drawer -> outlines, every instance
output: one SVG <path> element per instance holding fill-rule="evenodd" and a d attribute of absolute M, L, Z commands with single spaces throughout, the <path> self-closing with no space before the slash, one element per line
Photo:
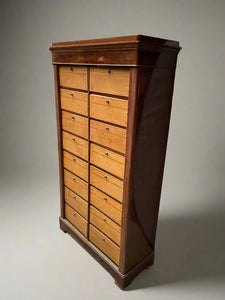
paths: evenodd
<path fill-rule="evenodd" d="M 118 179 L 111 175 L 99 169 L 92 166 L 91 165 L 90 172 L 90 184 L 96 187 L 114 198 L 120 202 L 122 202 L 123 196 L 123 181 Z"/>
<path fill-rule="evenodd" d="M 118 202 L 110 197 L 106 195 L 102 192 L 91 186 L 90 189 L 90 203 L 100 211 L 120 225 L 121 225 L 122 211 L 122 207 L 121 203 Z"/>
<path fill-rule="evenodd" d="M 88 181 L 88 163 L 69 153 L 65 151 L 63 151 L 63 157 L 64 167 L 73 173 L 80 177 L 86 181 Z"/>
<path fill-rule="evenodd" d="M 115 175 L 121 178 L 124 178 L 125 157 L 116 153 L 99 146 L 92 143 L 91 144 L 90 150 L 91 152 L 90 159 L 91 163 Z"/>
<path fill-rule="evenodd" d="M 64 192 L 65 202 L 68 204 L 75 210 L 83 217 L 87 220 L 88 216 L 88 206 L 87 202 L 82 199 L 81 198 L 66 187 L 64 187 Z"/>
<path fill-rule="evenodd" d="M 91 94 L 90 97 L 90 117 L 104 121 L 117 124 L 123 126 L 127 127 L 128 107 L 128 100 L 125 100 L 108 97 Z"/>
<path fill-rule="evenodd" d="M 114 262 L 118 265 L 119 264 L 120 248 L 102 233 L 97 229 L 94 226 L 90 225 L 89 230 L 89 238 L 92 243 L 96 246 L 107 256 Z"/>
<path fill-rule="evenodd" d="M 75 227 L 86 237 L 87 237 L 87 221 L 82 217 L 74 210 L 69 206 L 70 205 L 65 204 L 65 216 L 68 221 Z"/>
<path fill-rule="evenodd" d="M 64 169 L 64 182 L 65 186 L 69 188 L 84 199 L 87 200 L 88 200 L 88 184 L 84 181 L 75 175 L 68 171 Z"/>
<path fill-rule="evenodd" d="M 129 69 L 127 68 L 119 68 L 115 67 L 113 68 L 97 67 L 91 67 L 90 70 L 90 90 L 96 92 L 104 93 L 109 94 L 124 96 L 128 97 L 129 93 Z"/>
<path fill-rule="evenodd" d="M 88 141 L 85 140 L 75 136 L 71 134 L 64 131 L 62 133 L 62 139 L 63 149 L 64 149 L 76 155 L 85 160 L 88 160 Z"/>
<path fill-rule="evenodd" d="M 122 153 L 125 153 L 126 143 L 126 129 L 120 128 L 116 126 L 110 125 L 107 124 L 102 122 L 91 120 L 90 123 L 90 140 L 97 143 Z"/>
<path fill-rule="evenodd" d="M 118 245 L 120 245 L 120 238 L 121 230 L 120 226 L 107 217 L 92 206 L 90 206 L 90 223 L 100 230 L 102 232 L 114 242 Z"/>
<path fill-rule="evenodd" d="M 88 114 L 88 94 L 83 92 L 73 91 L 64 89 L 60 89 L 60 93 L 61 107 L 62 109 L 76 113 L 87 116 Z"/>
<path fill-rule="evenodd" d="M 66 87 L 79 89 L 83 90 L 87 90 L 87 77 L 88 79 L 87 72 L 87 67 L 79 66 L 60 66 L 59 69 L 59 78 L 60 86 Z"/>
<path fill-rule="evenodd" d="M 62 112 L 62 128 L 65 130 L 80 136 L 86 138 L 88 138 L 88 118 L 84 117 L 71 113 L 63 111 Z"/>

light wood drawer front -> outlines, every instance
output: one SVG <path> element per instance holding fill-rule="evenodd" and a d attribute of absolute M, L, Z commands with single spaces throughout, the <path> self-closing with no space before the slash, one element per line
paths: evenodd
<path fill-rule="evenodd" d="M 88 200 L 88 184 L 84 181 L 75 175 L 68 171 L 64 169 L 64 184 L 73 191 L 84 199 L 87 200 Z"/>
<path fill-rule="evenodd" d="M 91 144 L 91 154 L 90 159 L 91 163 L 115 175 L 123 179 L 124 175 L 125 157 L 116 153 L 99 146 L 92 143 Z"/>
<path fill-rule="evenodd" d="M 69 111 L 83 115 L 88 115 L 88 94 L 84 92 L 80 92 L 63 89 L 60 89 L 61 108 L 65 110 Z"/>
<path fill-rule="evenodd" d="M 71 206 L 74 209 L 83 217 L 87 220 L 88 216 L 88 206 L 87 202 L 82 199 L 81 198 L 66 187 L 65 186 L 64 191 L 65 202 Z"/>
<path fill-rule="evenodd" d="M 121 230 L 120 226 L 107 217 L 102 213 L 96 209 L 92 206 L 90 206 L 90 223 L 92 224 L 101 231 L 114 242 L 118 245 L 120 245 L 120 238 Z"/>
<path fill-rule="evenodd" d="M 80 136 L 86 138 L 88 138 L 88 118 L 84 117 L 71 113 L 63 111 L 62 112 L 62 126 L 63 130 L 65 130 Z"/>
<path fill-rule="evenodd" d="M 90 172 L 90 182 L 91 184 L 117 200 L 121 202 L 122 202 L 123 196 L 123 181 L 118 179 L 111 175 L 110 175 L 106 172 L 102 171 L 99 169 L 92 166 L 91 165 Z"/>
<path fill-rule="evenodd" d="M 113 220 L 120 225 L 121 225 L 122 211 L 122 207 L 121 203 L 120 203 L 108 196 L 103 193 L 95 188 L 91 186 L 90 195 L 90 203 L 95 207 Z"/>
<path fill-rule="evenodd" d="M 88 163 L 69 153 L 65 151 L 63 151 L 63 157 L 64 167 L 73 173 L 77 175 L 86 181 L 88 181 Z"/>
<path fill-rule="evenodd" d="M 103 234 L 97 229 L 94 226 L 90 225 L 89 230 L 89 237 L 91 242 L 96 246 L 107 256 L 114 262 L 118 265 L 119 263 L 120 250 L 119 247 Z"/>
<path fill-rule="evenodd" d="M 87 222 L 84 218 L 79 215 L 76 211 L 72 209 L 69 205 L 65 204 L 65 216 L 68 221 L 74 226 L 86 237 L 87 237 L 87 226 L 88 228 Z"/>
<path fill-rule="evenodd" d="M 90 90 L 92 91 L 109 94 L 124 96 L 128 97 L 129 93 L 129 69 L 127 68 L 111 68 L 91 67 L 90 70 Z"/>
<path fill-rule="evenodd" d="M 72 153 L 76 155 L 85 160 L 88 160 L 88 141 L 85 140 L 75 136 L 71 134 L 64 131 L 63 130 L 62 135 L 63 149 L 67 150 Z"/>
<path fill-rule="evenodd" d="M 126 145 L 126 129 L 120 128 L 116 126 L 110 125 L 107 124 L 102 122 L 91 120 L 90 125 L 90 137 L 91 141 L 95 142 L 102 145 L 122 153 L 125 153 Z"/>
<path fill-rule="evenodd" d="M 128 106 L 128 100 L 125 100 L 108 97 L 100 96 L 91 94 L 90 97 L 90 117 L 104 121 L 117 124 L 123 126 L 127 127 Z"/>
<path fill-rule="evenodd" d="M 60 86 L 66 87 L 79 89 L 83 90 L 87 90 L 87 67 L 79 66 L 60 66 L 59 69 L 59 76 Z"/>

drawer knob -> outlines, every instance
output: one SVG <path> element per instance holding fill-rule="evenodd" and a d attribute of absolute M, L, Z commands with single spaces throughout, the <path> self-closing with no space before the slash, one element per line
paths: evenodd
<path fill-rule="evenodd" d="M 104 200 L 107 201 L 107 197 L 104 197 Z"/>
<path fill-rule="evenodd" d="M 103 177 L 106 179 L 109 177 L 105 176 Z"/>
<path fill-rule="evenodd" d="M 73 71 L 73 67 L 71 67 L 70 70 Z"/>
<path fill-rule="evenodd" d="M 106 103 L 109 104 L 111 102 L 108 100 L 106 100 Z"/>
<path fill-rule="evenodd" d="M 74 94 L 72 93 L 69 95 L 74 96 Z"/>
<path fill-rule="evenodd" d="M 76 117 L 72 116 L 72 120 L 75 120 L 75 118 Z"/>
<path fill-rule="evenodd" d="M 76 178 L 73 178 L 73 181 L 76 181 Z"/>
<path fill-rule="evenodd" d="M 106 218 L 105 218 L 102 220 L 106 222 Z"/>
<path fill-rule="evenodd" d="M 74 163 L 76 160 L 74 157 L 73 159 Z"/>
<path fill-rule="evenodd" d="M 73 216 L 76 216 L 76 213 L 73 213 Z"/>
<path fill-rule="evenodd" d="M 108 156 L 108 152 L 106 152 L 105 155 Z"/>
<path fill-rule="evenodd" d="M 73 199 L 76 199 L 76 196 L 73 196 Z"/>
<path fill-rule="evenodd" d="M 110 68 L 109 70 L 108 68 L 108 74 L 112 73 L 111 72 Z"/>
<path fill-rule="evenodd" d="M 74 138 L 71 140 L 75 141 L 75 138 Z"/>
<path fill-rule="evenodd" d="M 105 238 L 101 238 L 103 239 L 101 240 L 105 242 Z"/>
<path fill-rule="evenodd" d="M 106 127 L 105 130 L 109 131 L 109 127 Z"/>

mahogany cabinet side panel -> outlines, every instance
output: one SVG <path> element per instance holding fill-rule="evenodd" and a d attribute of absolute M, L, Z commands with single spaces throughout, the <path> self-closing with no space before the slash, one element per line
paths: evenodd
<path fill-rule="evenodd" d="M 132 193 L 132 204 L 134 208 L 141 227 L 148 241 L 154 249 L 157 224 L 162 182 L 164 167 L 169 126 L 173 91 L 176 62 L 173 57 L 174 64 L 172 68 L 162 68 L 158 67 L 152 68 L 144 67 L 140 69 L 139 91 L 137 116 L 136 121 L 137 124 L 133 160 L 131 185 Z M 171 60 L 170 54 L 168 54 L 168 60 Z"/>
<path fill-rule="evenodd" d="M 59 175 L 60 195 L 60 201 L 61 213 L 61 217 L 64 218 L 65 217 L 64 200 L 64 186 L 63 167 L 63 161 L 62 142 L 62 124 L 61 113 L 60 106 L 61 108 L 60 101 L 59 82 L 59 77 L 58 66 L 54 65 L 54 74 L 55 94 L 55 101 L 56 113 L 57 129 L 58 149 L 59 169 Z"/>

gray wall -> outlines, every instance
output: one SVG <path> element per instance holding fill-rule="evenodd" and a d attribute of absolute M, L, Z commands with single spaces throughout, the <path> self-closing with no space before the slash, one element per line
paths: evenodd
<path fill-rule="evenodd" d="M 94 1 L 48 0 L 1 0 L 0 5 L 0 144 L 0 254 L 1 258 L 0 279 L 0 299 L 7 299 L 127 299 L 127 293 L 123 293 L 113 284 L 113 280 L 74 242 L 58 230 L 59 200 L 57 150 L 53 76 L 49 48 L 50 42 L 136 34 L 144 34 L 159 37 L 178 40 L 183 48 L 178 58 L 171 122 L 162 193 L 159 224 L 156 243 L 156 264 L 153 269 L 143 272 L 130 288 L 129 299 L 177 299 L 224 299 L 224 266 L 223 219 L 225 187 L 225 163 L 224 159 L 225 139 L 224 135 L 225 65 L 224 47 L 225 43 L 225 0 L 98 0 Z"/>
<path fill-rule="evenodd" d="M 0 1 L 1 39 L 1 108 L 0 112 L 1 126 L 1 174 L 35 178 L 41 176 L 57 176 L 56 127 L 54 101 L 53 73 L 50 54 L 48 47 L 52 41 L 62 41 L 134 34 L 143 34 L 178 40 L 183 48 L 179 55 L 176 76 L 172 115 L 163 188 L 163 194 L 172 201 L 179 199 L 188 208 L 193 209 L 191 203 L 195 206 L 214 205 L 224 197 L 224 105 L 225 94 L 224 85 L 225 81 L 224 34 L 225 23 L 224 18 L 225 8 L 224 1 L 214 0 L 147 1 L 143 0 L 117 1 L 69 1 L 17 1 Z"/>

